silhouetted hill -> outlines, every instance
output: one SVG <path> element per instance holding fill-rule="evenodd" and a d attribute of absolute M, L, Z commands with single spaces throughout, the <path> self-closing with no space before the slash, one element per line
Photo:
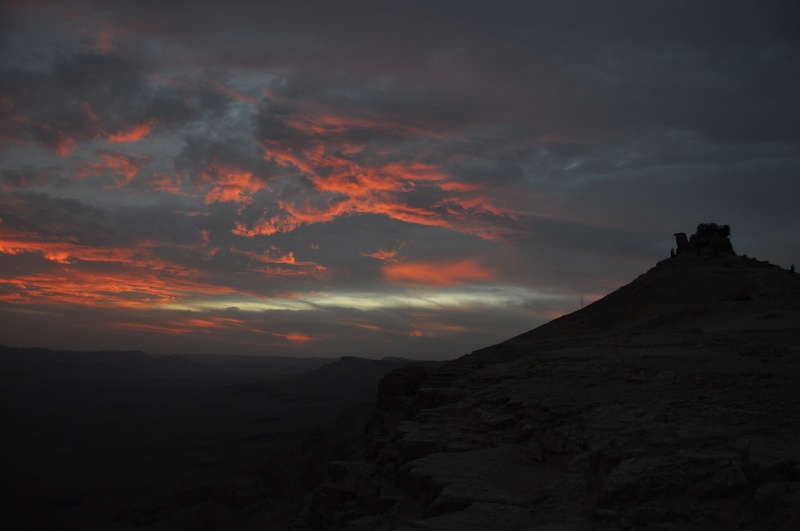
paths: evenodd
<path fill-rule="evenodd" d="M 797 302 L 800 298 L 800 276 L 774 265 L 751 258 L 729 255 L 720 257 L 708 256 L 681 256 L 663 261 L 646 273 L 598 301 L 580 310 L 554 320 L 536 329 L 511 339 L 506 343 L 520 343 L 568 335 L 576 339 L 580 334 L 614 334 L 624 332 L 652 332 L 657 330 L 765 328 L 752 313 L 761 311 L 773 313 L 778 320 L 768 323 L 768 328 L 778 328 L 785 323 L 793 327 Z"/>
<path fill-rule="evenodd" d="M 596 303 L 496 346 L 474 352 L 434 369 L 408 366 L 388 374 L 381 383 L 377 408 L 363 435 L 335 458 L 293 529 L 401 530 L 644 529 L 679 530 L 800 529 L 800 417 L 796 413 L 800 390 L 800 276 L 767 263 L 696 247 L 665 261 Z"/>

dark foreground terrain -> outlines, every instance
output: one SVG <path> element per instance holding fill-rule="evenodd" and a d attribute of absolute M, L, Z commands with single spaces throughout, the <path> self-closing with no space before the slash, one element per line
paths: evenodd
<path fill-rule="evenodd" d="M 138 352 L 73 352 L 6 348 L 0 349 L 0 413 L 2 421 L 0 444 L 3 490 L 2 530 L 104 528 L 140 507 L 155 507 L 162 497 L 204 486 L 264 461 L 269 456 L 297 445 L 316 428 L 330 423 L 344 412 L 372 405 L 381 375 L 402 364 L 403 360 L 251 358 L 218 356 L 169 356 L 157 358 Z"/>
<path fill-rule="evenodd" d="M 440 365 L 404 364 L 382 377 L 375 405 L 352 410 L 294 447 L 210 483 L 176 486 L 171 492 L 94 520 L 84 519 L 79 529 L 254 529 L 419 530 L 785 530 L 800 528 L 800 275 L 747 257 L 685 254 L 663 261 L 645 274 L 596 303 L 501 344 Z M 224 437 L 214 430 L 191 437 L 199 447 L 251 437 L 240 420 L 231 420 Z M 183 451 L 177 463 L 208 467 L 208 460 Z M 269 383 L 244 385 L 247 392 L 268 392 Z M 266 399 L 260 415 L 271 416 Z"/>
<path fill-rule="evenodd" d="M 551 530 L 630 529 L 665 530 L 800 529 L 800 276 L 754 259 L 732 256 L 684 256 L 665 260 L 635 281 L 594 304 L 499 345 L 465 356 L 430 372 L 405 366 L 384 378 L 377 410 L 359 450 L 330 465 L 328 480 L 314 491 L 296 528 L 358 530 Z"/>

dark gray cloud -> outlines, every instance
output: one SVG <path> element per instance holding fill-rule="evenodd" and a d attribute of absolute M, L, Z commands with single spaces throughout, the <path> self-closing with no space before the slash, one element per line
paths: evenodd
<path fill-rule="evenodd" d="M 0 172 L 4 184 L 11 188 L 20 189 L 47 185 L 53 183 L 59 182 L 59 178 L 60 168 L 56 167 L 44 168 L 37 170 L 30 165 L 26 165 L 19 169 L 6 169 Z"/>
<path fill-rule="evenodd" d="M 172 2 L 88 0 L 69 4 L 45 1 L 4 5 L 0 57 L 0 310 L 12 317 L 15 341 L 26 344 L 24 307 L 56 316 L 55 303 L 69 309 L 59 341 L 96 347 L 145 348 L 157 351 L 282 352 L 329 355 L 415 352 L 432 357 L 454 356 L 520 332 L 612 290 L 669 254 L 672 232 L 691 231 L 700 221 L 731 224 L 737 250 L 785 265 L 796 261 L 798 173 L 800 169 L 800 10 L 794 2 L 541 1 L 537 2 L 439 1 Z M 97 319 L 104 323 L 89 340 L 70 333 Z"/>

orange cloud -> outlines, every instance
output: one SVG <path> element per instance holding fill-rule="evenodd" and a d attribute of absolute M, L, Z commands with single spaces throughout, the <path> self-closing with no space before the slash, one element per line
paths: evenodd
<path fill-rule="evenodd" d="M 469 329 L 465 326 L 438 321 L 435 314 L 420 312 L 413 312 L 409 314 L 412 328 L 407 334 L 413 337 L 435 337 L 443 334 L 463 332 Z"/>
<path fill-rule="evenodd" d="M 383 266 L 384 277 L 391 283 L 409 285 L 426 285 L 445 286 L 456 285 L 476 281 L 486 281 L 492 278 L 491 272 L 483 267 L 474 259 L 446 262 L 410 262 L 388 263 Z"/>
<path fill-rule="evenodd" d="M 109 135 L 106 140 L 109 143 L 129 143 L 136 142 L 150 135 L 154 126 L 158 123 L 155 119 L 150 121 L 137 125 L 127 131 L 123 131 L 118 133 Z"/>
<path fill-rule="evenodd" d="M 160 245 L 150 242 L 143 242 L 133 247 L 92 247 L 83 245 L 74 237 L 52 241 L 35 234 L 12 229 L 0 223 L 0 253 L 11 255 L 33 253 L 41 255 L 44 259 L 64 267 L 44 273 L 26 273 L 0 279 L 4 300 L 21 303 L 43 302 L 101 306 L 142 307 L 146 305 L 173 303 L 196 295 L 253 294 L 225 286 L 206 282 L 201 271 L 179 265 L 154 255 L 153 248 Z"/>
<path fill-rule="evenodd" d="M 181 187 L 182 181 L 179 175 L 170 176 L 162 173 L 152 172 L 149 179 L 146 183 L 146 186 L 155 191 L 162 191 L 174 194 L 179 194 L 181 191 Z"/>
<path fill-rule="evenodd" d="M 230 167 L 217 163 L 213 163 L 205 170 L 200 173 L 200 181 L 208 190 L 205 196 L 205 203 L 224 202 L 249 203 L 253 201 L 253 194 L 263 189 L 270 190 L 269 186 L 262 180 L 258 178 L 251 172 Z"/>
<path fill-rule="evenodd" d="M 259 329 L 244 320 L 212 316 L 203 318 L 193 317 L 171 320 L 163 320 L 156 324 L 144 322 L 122 321 L 112 322 L 107 325 L 109 328 L 131 330 L 142 332 L 181 336 L 190 334 L 194 336 L 202 336 L 212 338 L 223 338 L 231 340 L 224 332 L 234 332 L 234 342 L 245 343 L 249 342 L 240 340 L 245 332 L 274 336 L 298 345 L 318 339 L 310 335 L 294 332 L 277 332 Z"/>
<path fill-rule="evenodd" d="M 63 158 L 65 157 L 75 149 L 76 139 L 65 135 L 58 138 L 54 149 L 59 156 Z"/>
<path fill-rule="evenodd" d="M 313 277 L 322 278 L 328 275 L 324 274 L 325 268 L 322 266 L 318 266 L 318 269 L 312 270 L 302 270 L 280 267 L 267 266 L 263 267 L 255 268 L 252 271 L 262 274 L 269 277 Z"/>
<path fill-rule="evenodd" d="M 182 328 L 170 324 L 164 325 L 156 325 L 144 323 L 128 322 L 115 322 L 105 325 L 112 329 L 123 329 L 134 330 L 140 332 L 153 332 L 162 334 L 177 335 L 185 335 L 195 333 L 195 330 L 191 328 Z"/>
<path fill-rule="evenodd" d="M 277 337 L 281 337 L 290 341 L 290 342 L 301 344 L 310 341 L 317 339 L 315 337 L 304 334 L 298 333 L 286 333 L 266 332 L 269 334 Z"/>
<path fill-rule="evenodd" d="M 56 240 L 51 240 L 34 233 L 12 229 L 4 225 L 0 225 L 0 253 L 13 255 L 30 252 L 41 254 L 45 259 L 61 263 L 73 263 L 77 261 L 106 263 L 113 262 L 144 267 L 159 271 L 168 271 L 176 268 L 174 264 L 153 256 L 141 248 L 109 247 L 94 247 L 81 245 L 74 236 Z"/>
<path fill-rule="evenodd" d="M 415 323 L 416 328 L 409 331 L 409 335 L 413 337 L 434 337 L 442 335 L 444 333 L 462 332 L 468 330 L 466 326 L 455 325 L 433 321 L 429 321 L 422 323 Z"/>
<path fill-rule="evenodd" d="M 373 253 L 360 253 L 361 256 L 375 258 L 384 262 L 389 263 L 398 263 L 401 259 L 397 250 L 379 250 Z"/>
<path fill-rule="evenodd" d="M 391 175 L 396 175 L 412 183 L 419 181 L 446 181 L 451 178 L 434 165 L 418 162 L 395 162 L 387 164 L 382 167 L 382 171 Z"/>
<path fill-rule="evenodd" d="M 154 273 L 139 269 L 100 272 L 64 268 L 56 272 L 14 276 L 0 279 L 0 284 L 7 301 L 28 304 L 36 303 L 65 304 L 74 304 L 83 306 L 141 308 L 177 302 L 193 296 L 204 295 L 244 293 L 229 287 L 211 284 L 177 276 Z"/>
<path fill-rule="evenodd" d="M 476 191 L 482 188 L 478 185 L 465 183 L 454 181 L 440 183 L 439 186 L 442 190 L 452 192 L 459 192 Z"/>
<path fill-rule="evenodd" d="M 419 160 L 398 160 L 392 151 L 385 150 L 365 156 L 365 145 L 352 143 L 346 133 L 358 129 L 370 129 L 383 136 L 431 137 L 437 135 L 423 129 L 387 119 L 371 117 L 344 117 L 327 113 L 322 108 L 318 114 L 289 119 L 285 123 L 298 134 L 288 141 L 270 140 L 262 143 L 266 159 L 284 167 L 297 170 L 312 183 L 313 189 L 299 199 L 278 199 L 276 209 L 254 222 L 238 222 L 232 232 L 244 236 L 267 235 L 290 232 L 305 225 L 329 222 L 343 216 L 366 213 L 383 215 L 402 222 L 441 227 L 487 239 L 497 239 L 507 233 L 516 214 L 494 204 L 480 186 L 462 182 L 437 165 Z"/>
<path fill-rule="evenodd" d="M 161 324 L 156 325 L 148 323 L 134 322 L 113 322 L 108 325 L 111 328 L 135 330 L 145 332 L 153 332 L 163 334 L 175 335 L 200 334 L 217 330 L 245 330 L 262 333 L 261 331 L 250 327 L 246 322 L 237 319 L 217 317 L 210 317 L 208 318 L 187 318 L 178 320 L 166 321 Z"/>
<path fill-rule="evenodd" d="M 54 274 L 23 275 L 0 279 L 0 286 L 19 295 L 16 302 L 29 304 L 40 302 L 54 304 L 64 303 L 85 306 L 110 306 L 136 308 L 159 302 L 171 302 L 177 299 L 171 290 L 157 284 L 151 284 L 147 278 L 118 273 L 114 275 L 71 271 L 67 270 Z"/>
<path fill-rule="evenodd" d="M 115 174 L 122 177 L 122 179 L 117 179 L 115 183 L 117 187 L 121 187 L 131 181 L 139 172 L 142 168 L 151 162 L 152 157 L 148 156 L 133 154 L 127 154 L 118 151 L 114 152 L 106 152 L 100 153 L 97 161 L 85 163 L 79 170 L 78 175 L 80 179 L 111 174 Z"/>
<path fill-rule="evenodd" d="M 270 276 L 311 276 L 320 278 L 326 275 L 326 268 L 318 263 L 310 261 L 298 261 L 295 257 L 294 252 L 282 253 L 278 248 L 274 246 L 263 252 L 258 252 L 242 250 L 232 247 L 231 252 L 246 256 L 260 263 L 269 264 L 265 267 L 254 268 L 253 271 L 261 273 Z M 277 268 L 271 264 L 278 264 Z"/>
<path fill-rule="evenodd" d="M 238 319 L 223 317 L 210 317 L 206 318 L 187 318 L 175 323 L 181 326 L 188 326 L 198 330 L 244 330 L 257 333 L 266 333 L 261 330 L 253 327 L 245 321 Z"/>
<path fill-rule="evenodd" d="M 439 226 L 462 232 L 470 232 L 487 237 L 492 236 L 490 230 L 483 230 L 479 227 L 470 230 L 477 222 L 466 223 L 458 219 L 452 219 L 442 215 L 445 211 L 436 205 L 425 207 L 410 207 L 395 193 L 412 191 L 414 184 L 397 179 L 393 176 L 382 176 L 373 172 L 359 175 L 342 175 L 323 178 L 315 178 L 314 182 L 319 192 L 324 193 L 335 192 L 336 196 L 322 197 L 312 205 L 308 197 L 299 202 L 277 201 L 277 213 L 267 218 L 261 218 L 249 226 L 242 222 L 237 222 L 232 232 L 244 236 L 267 235 L 290 232 L 305 225 L 330 222 L 342 216 L 363 213 L 382 214 L 393 219 L 411 223 L 429 226 Z"/>
<path fill-rule="evenodd" d="M 366 319 L 353 318 L 340 321 L 339 322 L 345 325 L 364 329 L 377 332 L 385 332 L 385 330 L 379 326 L 368 323 Z"/>

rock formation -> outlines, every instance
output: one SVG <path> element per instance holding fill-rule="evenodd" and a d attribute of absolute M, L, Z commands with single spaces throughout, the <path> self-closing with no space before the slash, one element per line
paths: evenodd
<path fill-rule="evenodd" d="M 677 248 L 677 256 L 711 254 L 717 255 L 724 254 L 735 254 L 730 239 L 730 227 L 727 225 L 718 225 L 714 223 L 701 223 L 697 228 L 695 233 L 688 240 L 685 233 L 675 233 Z"/>

